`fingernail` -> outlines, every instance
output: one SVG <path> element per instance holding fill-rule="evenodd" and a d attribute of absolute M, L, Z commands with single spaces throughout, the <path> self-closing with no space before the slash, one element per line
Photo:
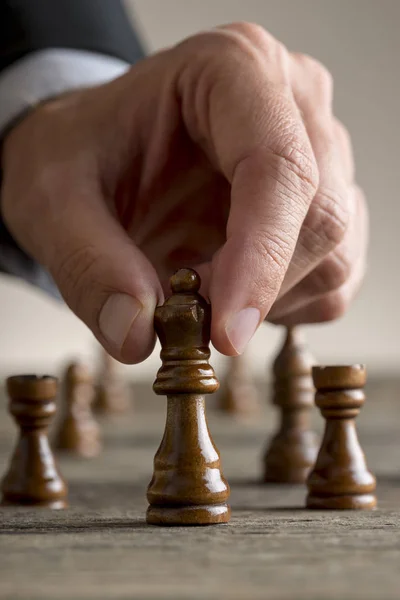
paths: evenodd
<path fill-rule="evenodd" d="M 260 322 L 260 312 L 257 308 L 250 307 L 243 309 L 231 317 L 228 321 L 226 327 L 226 332 L 230 342 L 238 354 L 241 354 L 250 340 L 253 336 Z"/>
<path fill-rule="evenodd" d="M 99 326 L 102 334 L 109 343 L 121 349 L 128 335 L 132 325 L 142 308 L 142 304 L 135 298 L 126 294 L 112 294 L 105 303 L 100 313 L 99 320 Z"/>

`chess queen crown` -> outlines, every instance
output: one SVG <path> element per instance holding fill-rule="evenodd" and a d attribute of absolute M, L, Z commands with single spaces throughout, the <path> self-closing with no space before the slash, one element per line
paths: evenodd
<path fill-rule="evenodd" d="M 217 390 L 219 385 L 213 369 L 209 364 L 210 352 L 209 348 L 211 319 L 211 305 L 198 293 L 201 283 L 199 275 L 191 269 L 181 269 L 172 276 L 170 281 L 172 294 L 162 306 L 156 308 L 154 324 L 156 332 L 160 340 L 162 349 L 160 354 L 163 364 L 158 373 L 153 388 L 156 394 L 202 394 L 211 393 Z"/>

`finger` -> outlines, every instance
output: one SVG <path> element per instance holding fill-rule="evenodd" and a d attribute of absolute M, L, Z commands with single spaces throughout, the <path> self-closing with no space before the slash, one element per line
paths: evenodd
<path fill-rule="evenodd" d="M 303 118 L 317 162 L 319 174 L 319 186 L 301 230 L 291 264 L 288 270 L 279 295 L 284 295 L 309 273 L 337 246 L 342 242 L 347 230 L 351 208 L 351 200 L 348 196 L 348 173 L 351 167 L 343 168 L 348 156 L 341 153 L 341 147 L 337 139 L 332 111 L 332 80 L 330 75 L 320 63 L 304 55 L 292 55 L 290 63 L 291 82 L 294 96 Z"/>
<path fill-rule="evenodd" d="M 314 118 L 331 119 L 332 115 L 333 89 L 333 79 L 326 67 L 313 57 L 300 53 L 291 53 L 289 66 L 291 82 L 295 99 L 307 121 L 310 117 Z M 309 92 L 313 92 L 311 98 Z"/>
<path fill-rule="evenodd" d="M 185 118 L 190 135 L 201 142 L 211 160 L 224 174 L 231 184 L 231 207 L 227 225 L 227 241 L 213 260 L 210 284 L 210 298 L 213 306 L 212 329 L 212 340 L 217 349 L 226 354 L 240 354 L 254 332 L 265 317 L 275 300 L 294 250 L 301 226 L 317 187 L 317 173 L 312 148 L 292 96 L 288 78 L 285 51 L 260 28 L 242 24 L 232 30 L 214 33 L 208 38 L 207 49 L 219 58 L 204 74 L 204 78 L 190 79 L 187 72 L 180 82 Z M 193 93 L 194 86 L 198 93 Z"/>
<path fill-rule="evenodd" d="M 354 276 L 353 272 L 359 271 L 365 265 L 368 240 L 368 217 L 364 194 L 360 188 L 353 186 L 348 194 L 353 200 L 349 227 L 341 244 L 333 251 L 307 276 L 284 296 L 277 301 L 271 310 L 269 316 L 271 320 L 281 319 L 285 316 L 302 308 L 314 300 L 326 295 L 326 294 L 339 288 Z"/>
<path fill-rule="evenodd" d="M 42 186 L 29 203 L 34 213 L 42 216 L 35 221 L 35 228 L 31 228 L 31 221 L 26 211 L 13 215 L 9 222 L 12 230 L 23 246 L 49 270 L 68 305 L 86 324 L 109 353 L 118 360 L 128 363 L 141 362 L 151 353 L 155 342 L 153 323 L 155 306 L 163 299 L 160 283 L 152 266 L 109 212 L 97 189 L 88 189 L 88 181 L 80 181 L 78 176 L 71 185 L 72 178 L 59 167 L 53 166 L 51 192 L 47 195 Z M 4 194 L 12 193 L 8 188 L 8 181 L 14 178 L 11 167 L 5 171 Z M 7 205 L 19 204 L 9 199 Z"/>
<path fill-rule="evenodd" d="M 281 318 L 275 319 L 271 319 L 271 323 L 289 326 L 301 324 L 321 323 L 336 320 L 344 315 L 360 289 L 365 273 L 365 267 L 361 268 L 355 273 L 353 278 L 347 282 L 338 289 L 323 296 L 294 312 L 291 312 Z"/>
<path fill-rule="evenodd" d="M 183 266 L 197 269 L 196 266 L 204 262 L 208 262 L 225 240 L 225 229 L 229 205 L 229 195 L 230 191 L 225 180 L 223 187 L 217 183 L 210 185 L 203 185 L 196 195 L 185 195 L 179 208 L 172 210 L 160 225 L 149 229 L 145 239 L 137 235 L 136 228 L 128 230 L 130 234 L 155 267 L 160 278 L 167 283 L 168 290 L 170 275 Z M 160 211 L 156 210 L 156 218 Z"/>
<path fill-rule="evenodd" d="M 114 357 L 124 362 L 130 363 L 143 361 L 153 350 L 155 340 L 153 323 L 155 306 L 162 302 L 163 296 L 158 278 L 152 266 L 143 254 L 132 242 L 122 228 L 111 216 L 100 202 L 95 202 L 93 206 L 88 203 L 81 202 L 81 208 L 72 206 L 65 219 L 63 225 L 68 234 L 60 235 L 57 247 L 57 258 L 49 261 L 49 268 L 67 303 L 76 314 L 87 324 L 99 340 Z"/>
<path fill-rule="evenodd" d="M 355 167 L 353 150 L 350 135 L 344 125 L 338 120 L 334 118 L 333 122 L 334 134 L 339 152 L 338 152 L 342 165 L 346 180 L 350 186 L 355 180 Z"/>

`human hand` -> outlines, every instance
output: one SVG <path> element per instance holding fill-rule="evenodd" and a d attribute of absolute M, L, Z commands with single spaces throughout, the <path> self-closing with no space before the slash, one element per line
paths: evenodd
<path fill-rule="evenodd" d="M 290 324 L 331 320 L 344 312 L 359 286 L 364 273 L 367 238 L 367 214 L 362 191 L 355 185 L 352 151 L 348 133 L 332 114 L 332 80 L 326 70 L 311 58 L 290 53 L 262 28 L 251 24 L 234 24 L 192 37 L 137 64 L 125 75 L 109 84 L 68 94 L 38 107 L 7 135 L 3 152 L 2 212 L 7 225 L 22 247 L 50 271 L 68 305 L 89 327 L 111 355 L 125 363 L 142 361 L 154 346 L 153 318 L 155 306 L 163 301 L 162 284 L 174 269 L 189 265 L 199 270 L 203 281 L 202 292 L 212 300 L 212 343 L 224 354 L 239 354 L 264 318 L 276 323 Z"/>

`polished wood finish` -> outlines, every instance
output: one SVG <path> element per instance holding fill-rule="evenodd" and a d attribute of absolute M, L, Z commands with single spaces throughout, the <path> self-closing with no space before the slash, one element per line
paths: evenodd
<path fill-rule="evenodd" d="M 67 368 L 64 378 L 63 401 L 63 414 L 60 425 L 55 437 L 54 447 L 60 450 L 69 452 L 88 458 L 96 456 L 101 452 L 101 436 L 99 426 L 92 415 L 92 406 L 94 398 L 94 389 L 93 380 L 86 366 L 78 363 L 72 363 Z"/>
<path fill-rule="evenodd" d="M 163 438 L 154 460 L 154 473 L 148 488 L 147 497 L 150 505 L 147 512 L 147 523 L 159 525 L 208 525 L 228 522 L 230 516 L 230 508 L 227 503 L 229 487 L 221 472 L 219 455 L 209 433 L 206 419 L 204 395 L 216 391 L 219 385 L 214 372 L 208 361 L 210 356 L 209 344 L 210 340 L 211 307 L 198 292 L 200 288 L 200 279 L 197 273 L 190 269 L 181 269 L 171 279 L 172 294 L 161 307 L 157 308 L 155 314 L 155 328 L 162 347 L 161 354 L 162 364 L 153 387 L 156 394 L 167 394 L 167 419 Z"/>
<path fill-rule="evenodd" d="M 257 414 L 260 410 L 259 398 L 257 389 L 253 381 L 248 356 L 244 353 L 241 355 L 229 358 L 228 368 L 224 383 L 218 399 L 218 409 L 222 412 L 239 417 L 245 417 Z"/>
<path fill-rule="evenodd" d="M 49 445 L 47 434 L 48 426 L 56 411 L 55 398 L 57 391 L 57 380 L 49 376 L 38 377 L 34 375 L 25 375 L 7 378 L 7 390 L 10 397 L 9 409 L 20 429 L 20 433 L 17 443 L 9 468 L 2 481 L 1 488 L 3 505 L 18 505 L 41 506 L 56 509 L 67 507 L 67 487 L 59 472 Z"/>
<path fill-rule="evenodd" d="M 101 348 L 101 362 L 98 382 L 97 382 L 95 399 L 93 407 L 95 413 L 100 415 L 111 414 L 116 414 L 123 413 L 131 409 L 132 405 L 131 393 L 124 380 L 118 372 L 118 365 L 117 361 Z"/>
<path fill-rule="evenodd" d="M 310 430 L 310 410 L 313 406 L 314 398 L 314 389 L 311 371 L 315 361 L 309 352 L 299 329 L 292 327 L 288 327 L 284 343 L 273 364 L 273 378 L 272 403 L 280 409 L 280 425 L 277 432 L 268 445 L 264 458 L 264 467 L 263 482 L 268 483 L 304 483 L 316 459 L 318 447 L 318 441 L 315 433 Z"/>
<path fill-rule="evenodd" d="M 353 366 L 313 367 L 314 383 L 317 389 L 315 401 L 326 421 L 325 433 L 315 466 L 307 481 L 308 493 L 306 504 L 308 508 L 321 509 L 373 509 L 377 503 L 374 493 L 376 486 L 375 478 L 369 471 L 366 464 L 365 457 L 358 440 L 355 424 L 355 420 L 365 400 L 363 389 L 366 382 L 366 370 L 362 364 Z"/>

